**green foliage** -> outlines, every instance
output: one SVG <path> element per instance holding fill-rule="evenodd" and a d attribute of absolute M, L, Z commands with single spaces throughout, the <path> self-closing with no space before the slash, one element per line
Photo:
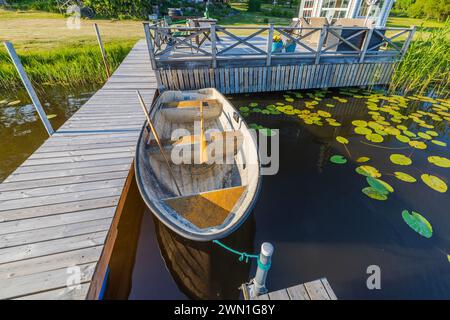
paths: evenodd
<path fill-rule="evenodd" d="M 391 92 L 398 91 L 404 93 L 416 93 L 423 94 L 430 90 L 437 94 L 448 96 L 450 88 L 450 80 L 448 75 L 450 74 L 450 41 L 448 37 L 450 33 L 450 20 L 448 20 L 443 27 L 431 30 L 420 30 L 418 39 L 412 42 L 403 60 L 397 67 L 394 73 L 390 86 Z M 425 32 L 429 32 L 425 38 L 424 34 Z"/>
<path fill-rule="evenodd" d="M 52 12 L 58 12 L 58 9 L 57 4 L 55 0 L 37 0 L 39 1 L 33 0 L 11 0 L 13 1 L 8 1 L 9 7 L 9 8 L 17 10 L 38 10 Z"/>
<path fill-rule="evenodd" d="M 101 16 L 118 18 L 122 19 L 127 18 L 146 18 L 151 11 L 151 2 L 147 0 L 84 0 L 84 5 L 90 7 L 95 10 L 96 13 Z"/>
<path fill-rule="evenodd" d="M 29 52 L 20 55 L 21 60 L 27 73 L 34 84 L 38 85 L 49 84 L 57 84 L 69 86 L 74 86 L 98 83 L 103 83 L 105 79 L 105 73 L 100 52 L 97 46 L 88 46 L 77 48 L 62 48 L 51 51 Z M 6 51 L 2 49 L 0 51 L 0 87 L 11 89 L 21 86 L 21 81 Z M 130 50 L 132 45 L 117 44 L 105 46 L 109 62 L 112 70 L 118 66 Z"/>
<path fill-rule="evenodd" d="M 450 0 L 397 0 L 395 4 L 391 13 L 392 15 L 401 16 L 406 16 L 419 18 L 436 19 L 440 21 L 445 21 L 450 14 Z"/>
<path fill-rule="evenodd" d="M 252 12 L 257 12 L 261 11 L 261 1 L 259 0 L 248 0 L 248 6 L 247 11 Z"/>

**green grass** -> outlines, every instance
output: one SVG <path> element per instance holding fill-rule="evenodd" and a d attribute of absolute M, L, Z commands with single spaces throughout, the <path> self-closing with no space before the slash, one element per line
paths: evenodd
<path fill-rule="evenodd" d="M 43 85 L 62 85 L 70 87 L 74 87 L 82 85 L 99 84 L 104 83 L 106 76 L 101 56 L 98 46 L 92 46 L 59 48 L 48 52 L 41 51 L 35 52 L 23 52 L 19 55 L 27 73 L 34 85 L 38 88 Z M 16 89 L 22 85 L 19 77 L 6 51 L 2 49 L 0 52 L 0 86 L 4 89 Z M 109 62 L 112 70 L 115 70 L 130 50 L 133 44 L 131 41 L 127 43 L 109 44 L 105 46 Z"/>
<path fill-rule="evenodd" d="M 395 71 L 390 86 L 390 90 L 394 92 L 400 92 L 405 94 L 412 93 L 424 94 L 431 91 L 435 94 L 445 97 L 449 96 L 450 86 L 450 42 L 449 38 L 450 30 L 450 20 L 440 28 L 436 28 L 418 32 L 416 40 L 412 42 L 403 60 L 398 66 Z"/>

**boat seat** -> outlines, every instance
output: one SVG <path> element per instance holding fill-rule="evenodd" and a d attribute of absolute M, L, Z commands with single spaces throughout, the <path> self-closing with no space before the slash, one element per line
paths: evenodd
<path fill-rule="evenodd" d="M 170 102 L 162 104 L 161 112 L 167 120 L 176 123 L 183 123 L 190 122 L 199 121 L 201 117 L 200 107 L 202 106 L 203 114 L 204 121 L 215 120 L 222 114 L 223 106 L 218 100 L 214 99 L 205 99 L 201 100 L 189 100 Z"/>
<path fill-rule="evenodd" d="M 192 195 L 175 197 L 163 199 L 166 204 L 180 215 L 195 225 L 199 228 L 207 228 L 217 226 L 222 224 L 228 216 L 246 190 L 247 186 L 238 186 L 229 188 L 214 190 Z"/>

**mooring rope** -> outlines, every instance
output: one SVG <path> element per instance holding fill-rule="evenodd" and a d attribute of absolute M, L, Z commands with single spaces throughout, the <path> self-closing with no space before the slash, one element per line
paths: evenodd
<path fill-rule="evenodd" d="M 239 256 L 239 261 L 247 263 L 249 262 L 249 259 L 257 259 L 257 261 L 258 267 L 264 270 L 268 270 L 270 268 L 271 264 L 272 263 L 264 264 L 259 260 L 259 255 L 251 254 L 249 254 L 245 252 L 241 252 L 237 250 L 231 248 L 218 240 L 213 240 L 213 243 L 215 243 L 222 247 L 230 252 Z"/>

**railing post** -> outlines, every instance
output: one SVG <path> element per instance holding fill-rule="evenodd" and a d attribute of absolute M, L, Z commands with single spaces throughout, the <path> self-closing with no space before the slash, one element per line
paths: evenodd
<path fill-rule="evenodd" d="M 144 29 L 147 45 L 150 58 L 151 65 L 153 70 L 156 70 L 156 64 L 155 59 L 154 48 L 151 37 L 150 32 L 149 25 L 148 23 L 144 23 Z M 155 37 L 157 36 L 157 32 L 158 32 L 156 29 L 155 33 Z"/>
<path fill-rule="evenodd" d="M 18 56 L 11 42 L 4 42 L 6 49 L 10 56 L 15 67 L 18 72 L 21 79 L 32 101 L 34 106 L 38 113 L 40 118 L 43 123 L 46 130 L 50 137 L 54 132 L 54 131 L 40 102 L 28 77 Z"/>
<path fill-rule="evenodd" d="M 255 277 L 251 282 L 250 288 L 250 297 L 253 298 L 263 294 L 267 293 L 266 281 L 267 275 L 271 265 L 271 258 L 273 254 L 274 250 L 273 245 L 267 242 L 265 242 L 261 245 L 261 249 L 259 257 L 258 266 Z"/>
<path fill-rule="evenodd" d="M 321 55 L 321 53 L 324 41 L 328 31 L 328 26 L 323 26 L 321 30 L 321 32 L 317 49 L 316 54 L 315 60 L 315 64 L 319 64 Z"/>
<path fill-rule="evenodd" d="M 106 73 L 108 78 L 111 76 L 110 71 L 109 62 L 108 64 L 106 53 L 104 49 L 104 48 L 99 30 L 97 23 L 94 23 L 94 27 L 99 45 L 103 61 L 105 68 Z"/>
<path fill-rule="evenodd" d="M 403 45 L 401 55 L 401 60 L 404 57 L 409 47 L 414 35 L 416 30 L 416 26 L 413 26 L 404 44 Z"/>
<path fill-rule="evenodd" d="M 369 47 L 370 41 L 374 30 L 373 27 L 371 27 L 367 30 L 366 34 L 361 52 L 360 56 L 359 63 L 363 63 L 365 58 L 365 56 Z"/>
<path fill-rule="evenodd" d="M 211 43 L 211 48 L 212 62 L 212 66 L 214 69 L 217 68 L 216 48 L 216 43 L 217 39 L 216 34 L 216 25 L 215 23 L 211 23 L 210 27 Z"/>
<path fill-rule="evenodd" d="M 272 23 L 270 24 L 269 25 L 269 30 L 267 42 L 267 55 L 266 66 L 270 66 L 271 64 L 272 49 L 274 30 L 274 24 Z"/>

